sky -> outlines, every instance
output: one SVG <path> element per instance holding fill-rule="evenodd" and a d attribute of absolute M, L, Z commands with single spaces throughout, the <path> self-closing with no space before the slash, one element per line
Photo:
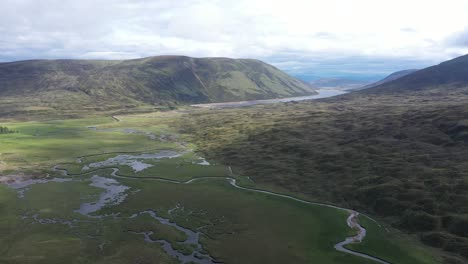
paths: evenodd
<path fill-rule="evenodd" d="M 271 0 L 87 0 L 0 0 L 0 62 L 33 59 L 129 59 L 160 55 L 184 55 L 198 57 L 211 57 L 256 58 L 272 64 L 292 75 L 308 80 L 323 77 L 343 77 L 357 79 L 377 79 L 397 70 L 426 67 L 468 53 L 468 0 L 446 0 L 440 1 L 424 0 L 325 0 L 321 1 L 307 0 L 275 1 Z"/>

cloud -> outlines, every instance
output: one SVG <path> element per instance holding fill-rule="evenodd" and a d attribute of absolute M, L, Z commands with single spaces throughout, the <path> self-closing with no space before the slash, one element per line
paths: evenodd
<path fill-rule="evenodd" d="M 404 32 L 411 33 L 416 33 L 417 31 L 416 29 L 409 27 L 406 27 L 399 29 Z"/>
<path fill-rule="evenodd" d="M 465 29 L 459 32 L 457 32 L 453 34 L 447 38 L 447 43 L 452 45 L 456 47 L 468 47 L 468 27 L 465 28 Z"/>
<path fill-rule="evenodd" d="M 275 1 L 259 0 L 161 0 L 157 1 L 143 0 L 1 0 L 0 5 L 0 61 L 41 58 L 124 59 L 167 54 L 180 54 L 199 57 L 210 56 L 241 57 L 252 57 L 272 62 L 290 72 L 300 72 L 321 69 L 309 66 L 332 61 L 337 72 L 342 71 L 351 59 L 357 59 L 356 63 L 365 67 L 368 58 L 378 58 L 401 62 L 400 68 L 408 68 L 408 61 L 417 59 L 419 67 L 451 58 L 456 54 L 467 53 L 466 34 L 456 39 L 457 46 L 447 42 L 447 38 L 463 30 L 467 25 L 468 2 L 464 0 L 453 0 L 449 4 L 442 1 L 404 0 L 386 1 L 364 0 L 345 1 L 335 0 L 320 1 L 302 0 Z M 394 67 L 388 66 L 387 72 Z"/>

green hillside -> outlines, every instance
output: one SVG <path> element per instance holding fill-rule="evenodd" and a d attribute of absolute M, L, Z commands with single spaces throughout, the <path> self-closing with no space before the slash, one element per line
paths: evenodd
<path fill-rule="evenodd" d="M 94 111 L 105 111 L 162 107 L 184 104 L 247 100 L 263 99 L 314 94 L 315 92 L 311 87 L 272 66 L 257 60 L 218 58 L 193 58 L 181 56 L 160 56 L 141 59 L 122 61 L 46 60 L 24 61 L 0 64 L 0 113 L 4 116 L 10 115 L 48 113 L 46 114 L 87 113 Z"/>

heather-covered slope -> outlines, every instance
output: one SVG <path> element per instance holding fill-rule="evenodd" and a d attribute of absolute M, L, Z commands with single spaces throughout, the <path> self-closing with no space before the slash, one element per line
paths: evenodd
<path fill-rule="evenodd" d="M 326 202 L 360 210 L 414 236 L 444 255 L 443 263 L 454 264 L 467 263 L 468 257 L 468 83 L 468 57 L 465 56 L 415 73 L 381 86 L 323 100 L 262 106 L 242 109 L 231 109 L 193 113 L 183 123 L 182 130 L 193 135 L 193 141 L 206 156 L 234 167 L 239 174 L 249 177 L 255 186 Z"/>
<path fill-rule="evenodd" d="M 468 94 L 468 55 L 462 56 L 416 72 L 410 74 L 392 81 L 364 90 L 365 93 L 372 94 L 396 94 L 400 93 L 411 94 L 439 95 L 450 94 Z"/>
<path fill-rule="evenodd" d="M 372 83 L 369 84 L 362 87 L 358 87 L 353 90 L 360 90 L 374 87 L 393 81 L 398 79 L 415 72 L 419 70 L 415 69 L 409 69 L 407 70 L 403 70 L 391 73 L 391 74 L 384 78 L 376 82 Z"/>

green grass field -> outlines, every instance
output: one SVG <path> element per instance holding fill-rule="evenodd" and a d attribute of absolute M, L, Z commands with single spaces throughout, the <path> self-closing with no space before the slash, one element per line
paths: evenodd
<path fill-rule="evenodd" d="M 210 165 L 195 164 L 200 160 L 196 145 L 184 142 L 186 136 L 181 135 L 173 128 L 183 114 L 174 112 L 129 116 L 120 116 L 121 122 L 116 122 L 111 117 L 40 122 L 6 123 L 0 125 L 19 131 L 19 133 L 0 135 L 0 175 L 23 175 L 43 178 L 48 174 L 65 177 L 50 169 L 56 165 L 68 169 L 73 181 L 40 183 L 28 186 L 22 199 L 16 191 L 0 183 L 0 263 L 180 263 L 174 258 L 169 256 L 158 243 L 146 243 L 142 235 L 131 233 L 153 231 L 152 239 L 163 239 L 169 242 L 179 251 L 189 255 L 194 249 L 194 245 L 177 243 L 186 239 L 185 233 L 171 226 L 165 225 L 146 215 L 130 218 L 132 214 L 150 210 L 182 227 L 201 232 L 200 242 L 204 250 L 217 260 L 228 263 L 371 263 L 375 262 L 336 251 L 334 245 L 355 233 L 346 226 L 347 213 L 338 209 L 309 205 L 280 197 L 236 189 L 223 178 L 231 174 L 226 165 L 210 159 Z M 86 216 L 75 212 L 81 204 L 97 201 L 105 190 L 92 185 L 91 176 L 96 175 L 112 178 L 110 167 L 104 167 L 83 172 L 83 166 L 125 154 L 156 153 L 163 150 L 171 150 L 184 153 L 181 157 L 142 161 L 153 166 L 136 173 L 128 166 L 120 165 L 118 174 L 136 178 L 115 178 L 121 185 L 128 186 L 125 199 L 119 204 L 106 206 L 92 215 L 108 215 L 100 218 Z M 389 233 L 375 223 L 361 217 L 362 224 L 368 229 L 368 235 L 362 244 L 352 245 L 353 249 L 380 257 L 393 263 L 438 263 L 438 257 L 410 236 L 399 233 Z M 154 177 L 182 181 L 206 176 L 218 178 L 200 180 L 187 184 L 164 182 L 149 178 Z M 263 188 L 242 176 L 238 183 L 253 188 Z M 124 132 L 129 128 L 139 133 Z M 95 125 L 97 130 L 86 128 Z M 157 136 L 151 139 L 147 133 Z"/>

